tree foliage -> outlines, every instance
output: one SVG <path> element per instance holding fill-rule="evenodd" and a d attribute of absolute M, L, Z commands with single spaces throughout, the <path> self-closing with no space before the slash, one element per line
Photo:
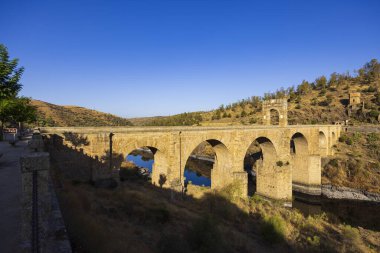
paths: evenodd
<path fill-rule="evenodd" d="M 23 97 L 18 97 L 18 94 L 22 87 L 20 80 L 23 73 L 24 69 L 23 67 L 18 67 L 18 59 L 10 59 L 7 49 L 4 45 L 0 44 L 0 114 L 1 128 L 4 123 L 8 122 L 12 123 L 17 122 L 31 122 L 36 120 L 36 109 L 30 105 L 30 99 Z"/>
<path fill-rule="evenodd" d="M 18 58 L 10 59 L 9 54 L 6 47 L 2 44 L 0 44 L 0 99 L 15 98 L 22 87 L 21 83 L 19 82 L 24 71 L 24 67 L 17 67 L 18 63 Z"/>

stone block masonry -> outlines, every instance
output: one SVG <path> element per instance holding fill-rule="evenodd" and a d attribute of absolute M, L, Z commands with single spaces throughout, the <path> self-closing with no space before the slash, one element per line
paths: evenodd
<path fill-rule="evenodd" d="M 66 253 L 71 252 L 70 244 L 65 236 L 58 240 L 53 236 L 59 229 L 62 235 L 66 233 L 57 203 L 55 195 L 52 187 L 49 173 L 50 167 L 50 157 L 49 153 L 39 151 L 44 149 L 42 136 L 34 134 L 32 139 L 29 144 L 29 150 L 24 154 L 20 158 L 22 189 L 22 199 L 21 203 L 22 212 L 21 216 L 22 220 L 21 225 L 21 252 L 37 252 L 41 253 L 46 252 L 58 252 Z"/>
<path fill-rule="evenodd" d="M 253 142 L 258 142 L 263 154 L 263 160 L 257 180 L 257 193 L 269 198 L 285 200 L 292 200 L 292 181 L 307 186 L 306 191 L 310 190 L 309 194 L 320 194 L 321 180 L 321 157 L 333 154 L 333 147 L 342 130 L 340 125 L 305 125 L 279 126 L 245 126 L 223 127 L 106 127 L 62 128 L 41 128 L 47 139 L 51 150 L 65 150 L 75 152 L 79 157 L 91 159 L 92 163 L 88 162 L 76 166 L 89 171 L 95 170 L 94 166 L 107 165 L 108 150 L 110 145 L 109 134 L 113 132 L 113 157 L 120 157 L 122 160 L 135 149 L 146 147 L 150 149 L 154 155 L 154 163 L 152 175 L 152 183 L 158 186 L 172 187 L 176 181 L 184 186 L 184 173 L 186 162 L 196 147 L 204 141 L 208 142 L 213 148 L 216 154 L 211 176 L 211 188 L 221 188 L 237 180 L 242 188 L 242 195 L 247 195 L 248 181 L 244 169 L 244 158 L 248 149 Z M 83 145 L 77 145 L 77 141 L 70 140 L 67 136 L 76 136 L 76 140 L 85 140 Z M 59 157 L 51 157 L 62 162 L 67 162 Z M 292 147 L 295 154 L 291 154 Z M 165 178 L 164 183 L 160 178 Z M 80 173 L 79 169 L 76 173 Z"/>
<path fill-rule="evenodd" d="M 25 154 L 20 158 L 22 178 L 22 232 L 21 237 L 23 249 L 23 252 L 41 252 L 48 225 L 46 219 L 43 219 L 48 216 L 50 212 L 50 195 L 48 189 L 49 166 L 50 168 L 49 154 L 44 152 L 34 152 Z"/>

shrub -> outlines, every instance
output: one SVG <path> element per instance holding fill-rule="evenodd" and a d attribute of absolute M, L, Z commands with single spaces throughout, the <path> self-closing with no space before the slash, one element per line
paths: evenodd
<path fill-rule="evenodd" d="M 251 118 L 249 121 L 250 124 L 253 124 L 257 123 L 257 119 L 255 118 Z"/>
<path fill-rule="evenodd" d="M 163 224 L 169 222 L 171 218 L 170 212 L 168 211 L 166 207 L 159 207 L 157 208 L 152 208 L 148 210 L 148 213 L 150 217 L 151 217 L 153 221 Z"/>
<path fill-rule="evenodd" d="M 377 119 L 380 113 L 380 112 L 376 110 L 372 110 L 369 112 L 369 116 L 374 118 Z"/>
<path fill-rule="evenodd" d="M 348 135 L 343 135 L 341 136 L 340 136 L 338 140 L 340 141 L 338 142 L 342 142 L 342 143 L 346 141 L 348 137 L 346 136 Z"/>
<path fill-rule="evenodd" d="M 331 160 L 330 160 L 328 164 L 336 168 L 338 167 L 338 160 L 337 159 L 333 159 Z"/>
<path fill-rule="evenodd" d="M 366 138 L 368 143 L 371 144 L 376 142 L 380 140 L 380 136 L 378 134 L 374 133 L 370 133 L 366 136 L 368 137 Z"/>
<path fill-rule="evenodd" d="M 332 102 L 327 101 L 329 100 L 325 100 L 320 102 L 317 104 L 320 106 L 327 106 Z"/>
<path fill-rule="evenodd" d="M 242 195 L 241 186 L 239 182 L 237 181 L 235 181 L 230 184 L 222 188 L 218 193 L 223 197 L 229 201 L 231 202 L 235 201 Z"/>
<path fill-rule="evenodd" d="M 277 161 L 276 164 L 277 166 L 281 167 L 285 164 L 281 161 Z"/>
<path fill-rule="evenodd" d="M 266 218 L 265 218 L 263 223 L 262 224 L 261 229 L 261 233 L 265 241 L 269 243 L 277 243 L 283 241 L 285 237 L 286 233 L 286 224 L 282 217 L 281 217 L 277 215 Z"/>
<path fill-rule="evenodd" d="M 295 107 L 295 109 L 301 109 L 301 105 L 299 104 L 298 103 Z"/>
<path fill-rule="evenodd" d="M 358 229 L 354 228 L 349 225 L 345 225 L 342 230 L 342 234 L 344 238 L 343 238 L 345 242 L 345 246 L 347 247 L 346 251 L 349 252 L 362 252 L 363 242 L 362 240 L 359 232 Z"/>
<path fill-rule="evenodd" d="M 353 143 L 352 139 L 348 138 L 350 139 L 348 139 L 344 142 L 348 145 L 352 145 Z"/>
<path fill-rule="evenodd" d="M 138 178 L 138 176 L 137 169 L 133 168 L 121 168 L 119 171 L 120 182 L 121 181 L 122 181 L 130 179 L 134 179 Z"/>
<path fill-rule="evenodd" d="M 205 215 L 205 216 L 194 222 L 191 228 L 188 233 L 188 241 L 190 246 L 194 251 L 203 253 L 210 252 L 227 252 L 224 241 L 222 238 L 222 235 L 214 218 L 209 215 Z"/>
<path fill-rule="evenodd" d="M 309 244 L 315 247 L 319 247 L 320 245 L 320 237 L 316 236 L 312 236 L 314 237 L 307 237 L 307 240 Z"/>
<path fill-rule="evenodd" d="M 376 87 L 372 86 L 370 86 L 366 89 L 362 91 L 367 92 L 376 92 L 377 91 Z"/>
<path fill-rule="evenodd" d="M 189 245 L 188 245 L 186 240 L 185 240 L 178 234 L 173 233 L 167 234 L 169 233 L 164 233 L 158 242 L 157 247 L 159 252 L 162 253 L 179 253 L 177 252 L 186 253 L 190 253 Z"/>

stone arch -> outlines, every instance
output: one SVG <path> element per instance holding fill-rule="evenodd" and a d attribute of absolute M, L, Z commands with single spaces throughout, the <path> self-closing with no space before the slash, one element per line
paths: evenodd
<path fill-rule="evenodd" d="M 271 111 L 275 110 L 276 111 L 278 112 L 279 120 L 278 119 L 279 123 L 278 125 L 282 126 L 286 126 L 288 124 L 287 115 L 287 99 L 285 98 L 283 99 L 272 99 L 264 101 L 263 102 L 262 104 L 263 120 L 264 125 L 271 125 Z"/>
<path fill-rule="evenodd" d="M 306 138 L 302 133 L 298 132 L 297 132 L 291 137 L 290 146 L 290 150 L 292 155 L 307 155 L 309 152 L 309 147 L 308 142 Z"/>
<path fill-rule="evenodd" d="M 204 142 L 207 142 L 212 148 L 215 153 L 213 166 L 211 172 L 211 187 L 213 189 L 222 187 L 227 184 L 231 181 L 231 171 L 233 159 L 231 153 L 225 144 L 220 141 L 216 139 L 207 139 L 197 144 L 196 148 L 193 148 L 190 154 L 186 157 L 186 161 L 185 166 L 194 150 L 200 145 Z M 183 167 L 182 174 L 186 170 Z"/>
<path fill-rule="evenodd" d="M 167 158 L 164 151 L 156 147 L 148 145 L 138 145 L 137 143 L 134 145 L 124 149 L 123 151 L 124 159 L 126 159 L 128 155 L 132 153 L 133 151 L 146 148 L 147 149 L 153 154 L 153 161 L 151 175 L 151 180 L 152 184 L 159 186 L 165 187 L 169 187 L 168 176 L 168 170 L 169 166 Z"/>
<path fill-rule="evenodd" d="M 327 156 L 328 154 L 328 141 L 326 136 L 324 132 L 323 131 L 319 131 L 319 152 L 321 156 Z"/>
<path fill-rule="evenodd" d="M 273 108 L 269 110 L 270 114 L 270 125 L 279 125 L 280 113 L 278 110 L 278 109 Z"/>
<path fill-rule="evenodd" d="M 258 137 L 252 142 L 246 150 L 244 161 L 244 169 L 248 174 L 248 184 L 247 188 L 249 196 L 253 195 L 256 191 L 257 187 L 257 181 L 262 181 L 263 180 L 259 177 L 265 174 L 259 173 L 259 169 L 263 171 L 274 166 L 275 162 L 277 158 L 277 153 L 274 145 L 271 140 L 265 137 Z"/>
<path fill-rule="evenodd" d="M 292 160 L 293 167 L 292 174 L 292 180 L 293 190 L 299 192 L 315 195 L 321 195 L 321 158 L 319 154 L 310 154 L 310 150 L 309 143 L 305 136 L 301 133 L 297 132 L 291 137 L 290 144 L 290 149 Z"/>

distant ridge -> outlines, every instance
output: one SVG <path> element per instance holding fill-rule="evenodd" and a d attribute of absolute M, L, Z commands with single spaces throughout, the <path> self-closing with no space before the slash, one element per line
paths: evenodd
<path fill-rule="evenodd" d="M 36 107 L 37 111 L 38 123 L 41 126 L 54 126 L 58 127 L 71 126 L 124 126 L 133 125 L 130 121 L 124 118 L 120 117 L 107 113 L 100 112 L 95 110 L 77 106 L 61 106 L 38 100 L 32 100 L 31 104 Z"/>

